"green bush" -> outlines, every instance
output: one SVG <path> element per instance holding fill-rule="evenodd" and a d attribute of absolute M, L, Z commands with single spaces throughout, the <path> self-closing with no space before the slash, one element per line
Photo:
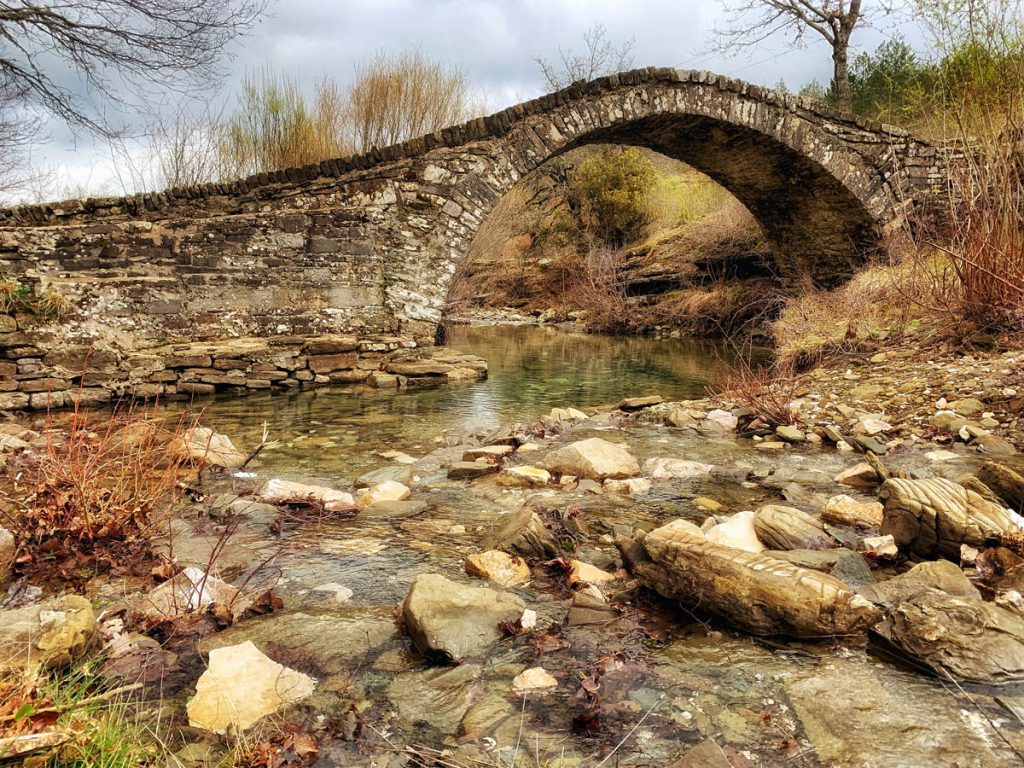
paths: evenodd
<path fill-rule="evenodd" d="M 638 237 L 649 216 L 648 198 L 656 179 L 655 166 L 636 147 L 624 148 L 609 148 L 583 161 L 575 171 L 570 181 L 571 202 L 586 229 L 603 242 L 614 247 L 620 247 Z"/>

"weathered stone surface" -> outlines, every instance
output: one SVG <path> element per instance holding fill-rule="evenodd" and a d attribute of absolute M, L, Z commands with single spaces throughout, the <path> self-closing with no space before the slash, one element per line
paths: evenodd
<path fill-rule="evenodd" d="M 503 635 L 498 624 L 519 620 L 526 606 L 518 596 L 486 588 L 466 586 L 436 574 L 421 574 L 415 579 L 403 604 L 402 614 L 405 626 L 416 647 L 426 656 L 447 661 L 458 661 L 466 657 L 479 656 Z"/>
<path fill-rule="evenodd" d="M 0 612 L 0 670 L 27 667 L 38 665 L 45 668 L 63 666 L 78 658 L 89 648 L 96 634 L 96 616 L 89 601 L 77 595 L 66 595 L 48 599 L 36 604 L 17 609 Z"/>
<path fill-rule="evenodd" d="M 658 395 L 651 396 L 628 398 L 622 400 L 616 405 L 616 409 L 629 412 L 641 410 L 664 402 L 664 398 Z"/>
<path fill-rule="evenodd" d="M 978 473 L 978 479 L 1002 499 L 1004 503 L 1014 510 L 1019 511 L 1024 510 L 1024 476 L 1019 471 L 998 462 L 989 461 L 982 466 Z"/>
<path fill-rule="evenodd" d="M 513 453 L 515 448 L 509 445 L 494 445 L 471 448 L 463 451 L 462 461 L 471 462 L 481 459 L 497 462 Z"/>
<path fill-rule="evenodd" d="M 220 648 L 210 652 L 208 668 L 198 680 L 195 695 L 187 704 L 189 724 L 223 735 L 229 730 L 244 731 L 266 716 L 311 695 L 315 688 L 315 681 L 310 677 L 275 662 L 264 654 L 249 640 L 237 645 Z"/>
<path fill-rule="evenodd" d="M 834 479 L 835 482 L 847 485 L 862 491 L 869 491 L 875 488 L 881 481 L 874 467 L 870 464 L 866 462 L 862 462 L 838 474 Z"/>
<path fill-rule="evenodd" d="M 950 595 L 935 589 L 921 589 L 892 605 L 885 620 L 874 626 L 873 634 L 901 653 L 925 665 L 941 677 L 961 681 L 997 684 L 1024 680 L 1024 619 L 1004 609 L 976 598 Z"/>
<path fill-rule="evenodd" d="M 733 764 L 728 759 L 720 746 L 712 740 L 706 740 L 689 749 L 682 757 L 669 764 L 666 768 L 733 768 Z"/>
<path fill-rule="evenodd" d="M 588 419 L 587 414 L 575 408 L 564 408 L 554 407 L 549 413 L 549 418 L 555 419 L 561 421 L 578 421 Z"/>
<path fill-rule="evenodd" d="M 823 549 L 836 546 L 836 542 L 831 535 L 826 532 L 822 523 L 810 515 L 796 508 L 779 505 L 765 505 L 755 513 L 754 526 L 758 538 L 767 548 L 784 550 L 799 549 Z"/>
<path fill-rule="evenodd" d="M 1017 761 L 990 727 L 973 723 L 962 715 L 963 706 L 955 696 L 936 696 L 934 681 L 908 676 L 892 679 L 877 663 L 860 656 L 837 659 L 825 659 L 802 674 L 788 675 L 783 682 L 786 694 L 819 762 L 830 768 L 918 768 L 956 765 L 960 768 L 1008 768 Z"/>
<path fill-rule="evenodd" d="M 604 490 L 610 493 L 615 493 L 633 496 L 641 496 L 647 494 L 650 490 L 652 485 L 650 480 L 643 478 L 630 478 L 621 480 L 605 480 L 603 484 Z"/>
<path fill-rule="evenodd" d="M 885 506 L 881 533 L 892 535 L 897 545 L 923 557 L 939 556 L 959 561 L 960 547 L 963 543 L 979 548 L 987 538 L 1021 530 L 1004 508 L 990 502 L 977 493 L 945 478 L 931 478 L 923 480 L 890 479 L 880 488 L 879 495 Z"/>
<path fill-rule="evenodd" d="M 504 525 L 492 536 L 487 539 L 489 547 L 497 549 L 508 548 L 528 557 L 549 558 L 556 556 L 558 552 L 558 546 L 552 534 L 545 526 L 538 514 L 527 507 L 512 514 Z"/>
<path fill-rule="evenodd" d="M 462 664 L 448 669 L 429 669 L 413 672 L 408 672 L 398 675 L 388 687 L 388 698 L 394 704 L 403 720 L 411 724 L 425 723 L 445 733 L 454 733 L 463 717 L 467 715 L 471 705 L 478 693 L 476 682 L 481 672 L 480 666 L 473 664 Z"/>
<path fill-rule="evenodd" d="M 667 598 L 674 599 L 691 608 L 697 606 L 755 634 L 776 634 L 811 637 L 862 633 L 879 619 L 878 610 L 835 578 L 754 553 L 745 552 L 707 542 L 683 527 L 669 524 L 647 534 L 642 543 L 647 559 L 634 565 L 634 571 L 641 581 Z"/>
<path fill-rule="evenodd" d="M 922 589 L 935 589 L 953 596 L 981 599 L 981 595 L 958 566 L 946 560 L 918 563 L 906 572 L 892 578 L 858 590 L 859 594 L 880 605 L 891 605 Z"/>
<path fill-rule="evenodd" d="M 883 519 L 883 505 L 876 501 L 859 501 L 845 494 L 829 497 L 820 514 L 823 521 L 835 524 L 861 528 L 877 528 L 881 526 Z"/>
<path fill-rule="evenodd" d="M 550 471 L 559 474 L 598 480 L 626 478 L 639 474 L 640 468 L 635 458 L 623 447 L 599 438 L 591 438 L 569 444 L 550 453 L 545 460 L 545 467 Z"/>
<path fill-rule="evenodd" d="M 467 574 L 491 581 L 500 586 L 507 587 L 525 583 L 533 577 L 529 567 L 523 559 L 517 556 L 508 554 L 499 550 L 488 550 L 483 552 L 469 555 L 465 560 L 464 567 Z"/>

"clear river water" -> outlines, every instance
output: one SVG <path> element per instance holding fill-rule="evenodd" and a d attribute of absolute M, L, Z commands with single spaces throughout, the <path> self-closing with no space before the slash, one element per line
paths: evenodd
<path fill-rule="evenodd" d="M 317 677 L 317 693 L 302 705 L 317 723 L 359 723 L 360 738 L 328 742 L 318 766 L 530 766 L 665 766 L 706 738 L 726 747 L 735 765 L 840 766 L 988 766 L 1017 764 L 992 723 L 1005 725 L 1008 716 L 984 694 L 972 705 L 961 693 L 915 671 L 878 659 L 857 642 L 786 643 L 758 640 L 672 606 L 623 597 L 623 613 L 606 625 L 573 626 L 565 620 L 572 597 L 556 564 L 534 564 L 534 582 L 514 590 L 538 616 L 538 632 L 501 641 L 484 657 L 453 667 L 431 667 L 414 653 L 395 617 L 415 575 L 430 572 L 478 586 L 462 569 L 465 556 L 480 551 L 508 515 L 529 503 L 571 519 L 585 531 L 572 546 L 574 556 L 614 570 L 613 532 L 637 526 L 649 528 L 677 517 L 703 521 L 702 497 L 717 500 L 725 514 L 783 500 L 810 510 L 843 489 L 831 479 L 852 460 L 832 450 L 808 448 L 768 456 L 746 441 L 641 423 L 619 432 L 597 421 L 575 428 L 573 439 L 602 435 L 624 443 L 640 461 L 659 456 L 700 460 L 736 472 L 660 483 L 639 498 L 556 489 L 511 489 L 484 478 L 472 482 L 447 480 L 443 465 L 461 456 L 464 435 L 512 422 L 530 423 L 556 406 L 595 407 L 631 396 L 659 394 L 668 399 L 697 398 L 723 374 L 722 349 L 690 341 L 587 336 L 525 326 L 455 329 L 451 346 L 486 358 L 491 370 L 486 382 L 398 392 L 330 390 L 208 401 L 202 419 L 244 448 L 256 445 L 265 426 L 276 443 L 252 467 L 257 477 L 233 479 L 234 490 L 243 492 L 271 476 L 349 489 L 362 473 L 380 470 L 414 488 L 408 508 L 339 519 L 252 520 L 226 551 L 219 565 L 236 584 L 255 564 L 269 560 L 249 586 L 273 583 L 285 610 L 239 624 L 204 641 L 203 650 L 251 639 L 274 658 Z M 557 690 L 523 697 L 513 694 L 510 681 L 523 670 L 540 666 L 556 677 Z M 397 450 L 418 460 L 406 466 L 380 454 Z M 409 762 L 410 747 L 439 762 Z M 540 451 L 514 461 L 542 462 Z M 182 535 L 177 546 L 184 557 L 189 536 Z"/>

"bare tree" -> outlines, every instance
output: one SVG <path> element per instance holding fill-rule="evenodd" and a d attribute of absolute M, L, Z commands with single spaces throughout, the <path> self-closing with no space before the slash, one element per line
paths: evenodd
<path fill-rule="evenodd" d="M 533 58 L 551 90 L 559 90 L 577 81 L 588 81 L 605 75 L 624 71 L 632 65 L 635 38 L 631 37 L 620 45 L 616 45 L 608 36 L 605 27 L 598 23 L 583 33 L 585 50 L 581 52 L 559 48 L 559 62 L 551 62 L 538 55 Z"/>
<path fill-rule="evenodd" d="M 94 96 L 107 103 L 124 103 L 126 99 L 152 87 L 188 91 L 219 75 L 226 44 L 244 32 L 263 10 L 266 0 L 72 0 L 45 3 L 0 1 L 0 84 L 5 90 L 79 128 L 106 135 L 111 131 L 91 101 Z M 69 68 L 88 93 L 77 93 L 66 84 Z"/>
<path fill-rule="evenodd" d="M 876 13 L 888 11 L 883 5 L 871 10 L 863 8 L 861 0 L 742 0 L 737 4 L 723 3 L 731 18 L 729 27 L 716 32 L 717 48 L 723 50 L 754 46 L 779 33 L 790 35 L 790 44 L 797 48 L 805 44 L 806 33 L 810 31 L 825 38 L 832 50 L 834 88 L 838 106 L 843 110 L 852 111 L 852 97 L 849 74 L 849 51 L 851 35 L 858 25 L 864 25 Z"/>

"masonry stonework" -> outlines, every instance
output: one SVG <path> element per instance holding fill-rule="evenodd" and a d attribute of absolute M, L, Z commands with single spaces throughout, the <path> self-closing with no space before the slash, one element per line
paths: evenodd
<path fill-rule="evenodd" d="M 21 313 L 0 323 L 0 408 L 45 406 L 82 397 L 83 383 L 99 399 L 127 393 L 193 395 L 235 388 L 287 388 L 301 385 L 374 381 L 396 362 L 412 364 L 431 346 L 453 274 L 484 218 L 518 179 L 551 157 L 587 143 L 640 144 L 693 165 L 729 189 L 757 218 L 784 268 L 830 285 L 845 278 L 915 206 L 925 202 L 944 183 L 944 152 L 894 127 L 854 118 L 810 101 L 708 73 L 649 68 L 601 78 L 406 143 L 347 158 L 221 183 L 122 198 L 77 201 L 0 210 L 0 270 L 4 279 L 58 293 L 70 301 L 71 313 L 55 322 Z M 320 339 L 334 339 L 344 365 L 318 372 L 311 362 Z M 468 369 L 456 359 L 441 376 Z"/>

